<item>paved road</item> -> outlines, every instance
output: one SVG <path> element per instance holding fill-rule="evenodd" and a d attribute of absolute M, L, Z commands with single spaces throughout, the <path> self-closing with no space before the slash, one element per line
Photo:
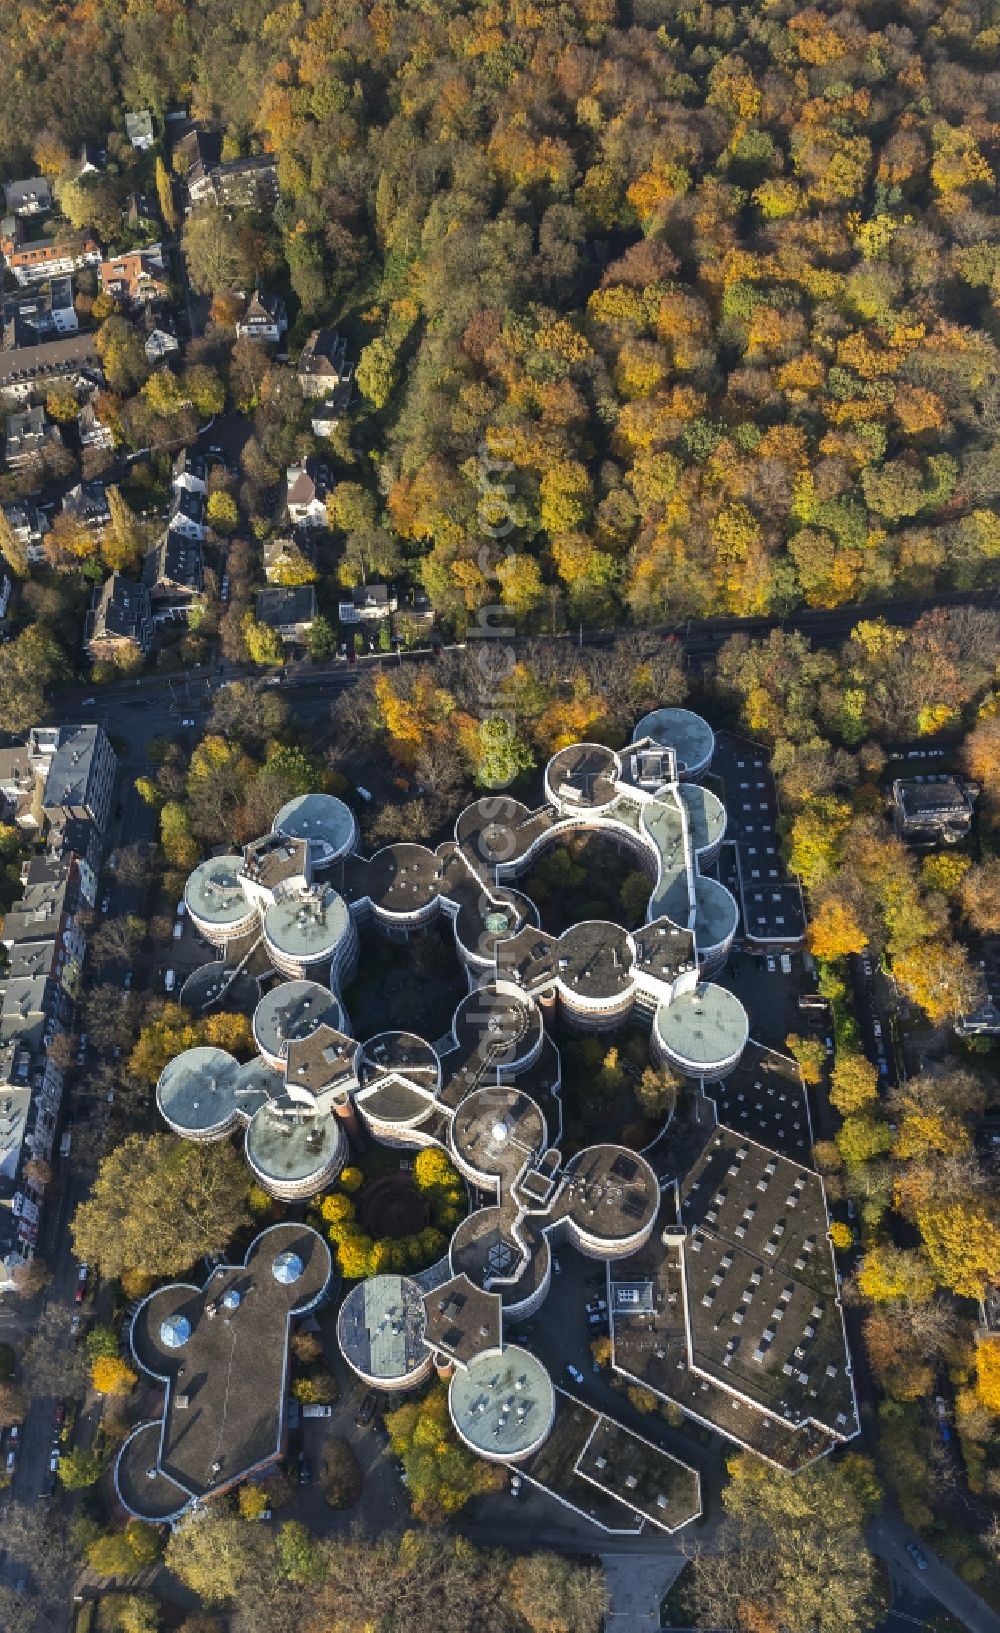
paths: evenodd
<path fill-rule="evenodd" d="M 929 1548 L 925 1540 L 905 1524 L 895 1504 L 887 1500 L 881 1512 L 870 1523 L 867 1534 L 870 1546 L 888 1564 L 894 1584 L 903 1583 L 908 1594 L 915 1590 L 918 1595 L 930 1595 L 949 1611 L 971 1633 L 1000 1633 L 1000 1617 L 945 1563 Z M 917 1542 L 928 1563 L 927 1568 L 920 1572 L 905 1551 L 908 1542 Z"/>

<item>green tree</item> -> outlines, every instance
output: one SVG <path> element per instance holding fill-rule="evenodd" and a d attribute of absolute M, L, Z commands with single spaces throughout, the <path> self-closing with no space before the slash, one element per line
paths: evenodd
<path fill-rule="evenodd" d="M 241 1158 L 227 1145 L 202 1146 L 161 1134 L 145 1137 L 134 1133 L 102 1160 L 89 1198 L 80 1204 L 70 1225 L 76 1256 L 111 1277 L 133 1272 L 156 1278 L 177 1275 L 205 1252 L 222 1252 L 249 1218 L 246 1206 L 246 1170 Z"/>
<path fill-rule="evenodd" d="M 211 1508 L 198 1515 L 185 1515 L 174 1527 L 166 1548 L 165 1563 L 206 1606 L 222 1605 L 233 1598 L 251 1571 L 257 1544 L 255 1528 L 247 1522 L 237 1519 L 221 1508 Z"/>
<path fill-rule="evenodd" d="M 314 620 L 307 634 L 306 643 L 310 659 L 315 662 L 325 662 L 334 656 L 337 650 L 337 627 L 324 615 L 320 614 Z"/>
<path fill-rule="evenodd" d="M 500 789 L 509 785 L 524 771 L 530 769 L 534 762 L 534 756 L 530 747 L 518 734 L 513 724 L 502 715 L 492 715 L 482 722 L 479 729 L 479 754 L 475 770 L 475 781 L 481 788 Z"/>
<path fill-rule="evenodd" d="M 67 1450 L 60 1460 L 58 1471 L 59 1477 L 66 1490 L 80 1490 L 94 1485 L 101 1475 L 103 1466 L 100 1457 L 91 1450 L 78 1445 Z"/>
<path fill-rule="evenodd" d="M 181 236 L 182 245 L 191 284 L 199 292 L 213 294 L 247 287 L 253 283 L 253 267 L 239 222 L 223 210 L 208 207 L 195 209 L 186 219 Z"/>
<path fill-rule="evenodd" d="M 402 1461 L 407 1477 L 408 1492 L 415 1517 L 429 1523 L 438 1523 L 459 1510 L 474 1495 L 498 1489 L 503 1479 L 502 1471 L 476 1457 L 459 1442 L 452 1429 L 445 1386 L 436 1384 L 422 1401 L 406 1403 L 386 1415 L 385 1421 L 393 1451 Z"/>
<path fill-rule="evenodd" d="M 220 488 L 209 495 L 206 510 L 207 518 L 211 526 L 218 532 L 225 536 L 234 532 L 239 520 L 237 507 L 232 495 Z"/>
<path fill-rule="evenodd" d="M 258 622 L 252 612 L 248 611 L 244 616 L 242 626 L 247 648 L 251 661 L 257 664 L 273 666 L 284 663 L 284 648 L 281 638 L 275 630 L 268 625 Z"/>
<path fill-rule="evenodd" d="M 161 157 L 157 155 L 155 162 L 155 184 L 160 212 L 167 230 L 172 233 L 177 230 L 178 218 L 173 191 L 173 183 Z"/>
<path fill-rule="evenodd" d="M 360 390 L 376 409 L 382 409 L 387 405 L 397 383 L 396 368 L 396 351 L 390 340 L 383 336 L 377 336 L 362 349 L 356 371 L 356 378 Z"/>

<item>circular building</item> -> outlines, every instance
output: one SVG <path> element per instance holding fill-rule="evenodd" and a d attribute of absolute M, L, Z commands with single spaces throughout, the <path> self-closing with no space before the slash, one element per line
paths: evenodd
<path fill-rule="evenodd" d="M 324 867 L 355 850 L 358 837 L 354 814 L 344 802 L 333 796 L 320 793 L 309 793 L 290 800 L 279 810 L 272 824 L 272 832 L 290 838 L 304 839 L 310 842 L 312 859 L 315 866 Z"/>
<path fill-rule="evenodd" d="M 260 983 L 256 977 L 221 960 L 213 960 L 196 968 L 184 982 L 179 994 L 179 1003 L 193 1015 L 200 1017 L 220 1008 L 251 1015 L 260 997 Z"/>
<path fill-rule="evenodd" d="M 356 1285 L 345 1297 L 338 1316 L 337 1335 L 342 1354 L 353 1371 L 369 1386 L 386 1391 L 404 1390 L 417 1385 L 430 1375 L 434 1356 L 424 1343 L 425 1313 L 421 1288 L 412 1278 L 391 1274 L 371 1276 Z"/>
<path fill-rule="evenodd" d="M 524 827 L 530 814 L 526 805 L 503 793 L 475 801 L 462 811 L 454 825 L 457 844 L 472 857 L 477 870 L 502 868 L 522 861 L 525 849 Z"/>
<path fill-rule="evenodd" d="M 174 1132 L 187 1139 L 206 1142 L 222 1139 L 241 1123 L 241 1115 L 236 1093 L 239 1064 L 229 1052 L 221 1048 L 202 1046 L 181 1052 L 166 1065 L 157 1084 L 156 1097 L 158 1108 L 165 1121 Z"/>
<path fill-rule="evenodd" d="M 344 1165 L 348 1151 L 347 1139 L 337 1118 L 305 1106 L 287 1093 L 260 1106 L 247 1128 L 245 1145 L 247 1160 L 261 1184 L 271 1194 L 287 1202 L 308 1197 L 329 1186 Z"/>
<path fill-rule="evenodd" d="M 211 858 L 194 869 L 185 884 L 184 899 L 187 911 L 197 930 L 210 942 L 220 944 L 250 928 L 256 919 L 256 910 L 244 894 L 239 877 L 243 864 L 243 857 L 234 855 L 224 855 Z"/>
<path fill-rule="evenodd" d="M 650 712 L 638 722 L 633 733 L 633 742 L 639 742 L 645 738 L 652 738 L 659 746 L 672 748 L 676 755 L 678 776 L 696 777 L 708 770 L 714 754 L 715 738 L 712 729 L 701 716 L 683 708 L 663 708 Z"/>
<path fill-rule="evenodd" d="M 476 1185 L 487 1188 L 500 1178 L 505 1191 L 530 1161 L 546 1149 L 547 1135 L 545 1119 L 534 1098 L 510 1085 L 490 1085 L 466 1095 L 459 1106 L 451 1126 L 452 1153 L 460 1170 Z"/>
<path fill-rule="evenodd" d="M 323 969 L 339 972 L 347 963 L 356 946 L 356 935 L 346 904 L 333 889 L 316 888 L 303 895 L 291 895 L 274 900 L 266 909 L 264 916 L 264 937 L 267 950 L 274 964 L 294 979 L 303 979 Z"/>
<path fill-rule="evenodd" d="M 699 966 L 705 971 L 715 970 L 728 956 L 738 926 L 738 906 L 730 891 L 718 879 L 698 873 L 695 877 L 695 936 Z"/>
<path fill-rule="evenodd" d="M 726 1075 L 738 1065 L 749 1036 L 749 1021 L 742 1003 L 726 989 L 713 983 L 699 982 L 657 1007 L 651 1037 L 654 1050 L 679 1071 L 692 1078 L 716 1079 Z"/>
<path fill-rule="evenodd" d="M 545 797 L 565 819 L 605 810 L 617 798 L 617 783 L 620 776 L 619 762 L 613 751 L 601 744 L 577 743 L 560 750 L 549 760 L 545 773 Z"/>
<path fill-rule="evenodd" d="M 496 981 L 476 988 L 461 1001 L 455 1012 L 452 1028 L 457 1044 L 469 1057 L 468 1076 L 476 1080 L 483 1069 L 496 1070 L 503 1076 L 511 1076 L 523 1070 L 537 1058 L 544 1041 L 542 1019 L 536 1004 L 509 981 Z"/>
<path fill-rule="evenodd" d="M 288 1043 L 306 1038 L 320 1026 L 325 1025 L 339 1031 L 343 1031 L 343 1011 L 339 1001 L 329 988 L 318 982 L 307 980 L 291 980 L 273 987 L 259 1002 L 253 1014 L 252 1024 L 255 1041 L 262 1055 L 275 1067 L 280 1067 L 286 1057 Z"/>
<path fill-rule="evenodd" d="M 706 866 L 715 860 L 726 832 L 727 820 L 725 806 L 714 793 L 697 783 L 688 782 L 679 785 L 678 793 L 686 812 L 691 843 L 701 865 Z"/>
<path fill-rule="evenodd" d="M 135 1518 L 152 1524 L 167 1523 L 177 1520 L 191 1502 L 191 1493 L 166 1476 L 159 1465 L 163 1421 L 142 1422 L 123 1443 L 115 1460 L 113 1472 L 116 1495 L 124 1510 Z"/>
<path fill-rule="evenodd" d="M 467 1368 L 457 1368 L 449 1387 L 449 1411 L 458 1436 L 478 1455 L 493 1462 L 519 1462 L 532 1455 L 546 1440 L 555 1418 L 555 1392 L 549 1373 L 540 1361 L 524 1349 L 510 1344 L 502 1350 L 484 1350 L 474 1357 Z"/>

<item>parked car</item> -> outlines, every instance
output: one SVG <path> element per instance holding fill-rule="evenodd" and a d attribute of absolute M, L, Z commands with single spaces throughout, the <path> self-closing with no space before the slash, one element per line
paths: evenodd
<path fill-rule="evenodd" d="M 362 1402 L 355 1419 L 356 1426 L 360 1428 L 368 1426 L 374 1418 L 377 1407 L 377 1397 L 374 1391 L 368 1391 Z"/>
<path fill-rule="evenodd" d="M 588 1314 L 606 1312 L 608 1307 L 606 1300 L 600 1297 L 596 1297 L 589 1301 L 586 1307 Z"/>
<path fill-rule="evenodd" d="M 166 992 L 172 992 L 176 984 L 176 973 L 172 968 L 165 971 L 164 980 L 164 987 Z"/>
<path fill-rule="evenodd" d="M 328 1404 L 308 1403 L 303 1405 L 302 1410 L 302 1414 L 303 1418 L 328 1418 L 332 1416 L 332 1406 Z"/>
<path fill-rule="evenodd" d="M 173 924 L 173 939 L 178 940 L 182 937 L 184 927 L 183 922 L 178 920 Z"/>
<path fill-rule="evenodd" d="M 75 1302 L 79 1304 L 83 1302 L 87 1289 L 89 1277 L 89 1266 L 85 1263 L 81 1263 L 78 1270 L 77 1280 L 74 1295 Z"/>
<path fill-rule="evenodd" d="M 769 954 L 766 958 L 766 967 L 769 974 L 773 974 L 776 973 L 777 966 L 774 956 Z"/>
<path fill-rule="evenodd" d="M 510 1481 L 510 1493 L 512 1497 L 517 1498 L 521 1495 L 523 1483 L 521 1474 L 512 1471 Z"/>
<path fill-rule="evenodd" d="M 301 1457 L 299 1467 L 299 1481 L 300 1485 L 306 1485 L 312 1482 L 312 1465 L 309 1459 Z"/>
<path fill-rule="evenodd" d="M 129 970 L 125 972 L 123 980 L 123 990 L 128 993 L 131 990 L 133 981 L 133 972 Z"/>
<path fill-rule="evenodd" d="M 60 1401 L 56 1404 L 54 1415 L 54 1421 L 57 1428 L 61 1429 L 65 1423 L 66 1413 L 66 1408 L 64 1403 Z"/>
<path fill-rule="evenodd" d="M 553 1255 L 552 1262 L 552 1269 L 555 1274 L 561 1274 L 562 1268 L 558 1257 Z"/>
<path fill-rule="evenodd" d="M 82 1316 L 78 1313 L 73 1315 L 70 1325 L 70 1335 L 74 1342 L 78 1340 L 82 1326 Z"/>
<path fill-rule="evenodd" d="M 584 1381 L 584 1377 L 577 1367 L 572 1364 L 567 1364 L 566 1370 L 574 1382 L 581 1385 Z"/>
<path fill-rule="evenodd" d="M 5 1464 L 6 1471 L 9 1476 L 12 1476 L 16 1468 L 17 1458 L 17 1454 L 16 1449 L 12 1448 L 6 1453 Z"/>
<path fill-rule="evenodd" d="M 57 1472 L 61 1458 L 60 1450 L 57 1447 L 53 1447 L 50 1454 L 49 1471 L 53 1474 Z"/>
<path fill-rule="evenodd" d="M 928 1560 L 916 1542 L 912 1541 L 906 1544 L 906 1551 L 916 1565 L 918 1569 L 922 1571 L 928 1569 Z"/>
<path fill-rule="evenodd" d="M 791 975 L 791 959 L 789 954 L 785 953 L 780 956 L 780 964 L 781 972 L 785 975 Z"/>
<path fill-rule="evenodd" d="M 100 910 L 102 914 L 106 914 L 110 911 L 111 901 L 111 895 L 109 890 L 103 897 Z"/>
<path fill-rule="evenodd" d="M 16 1424 L 10 1426 L 8 1433 L 8 1444 L 16 1446 L 20 1438 L 20 1425 Z"/>

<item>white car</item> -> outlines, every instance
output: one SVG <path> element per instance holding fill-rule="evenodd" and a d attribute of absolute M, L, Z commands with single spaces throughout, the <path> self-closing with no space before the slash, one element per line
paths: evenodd
<path fill-rule="evenodd" d="M 567 1372 L 575 1383 L 580 1384 L 584 1383 L 584 1377 L 581 1371 L 572 1364 L 567 1364 Z"/>
<path fill-rule="evenodd" d="M 184 718 L 181 722 L 182 728 L 193 728 L 195 725 L 195 719 L 190 717 L 188 718 Z"/>
<path fill-rule="evenodd" d="M 772 974 L 776 973 L 776 962 L 773 955 L 767 955 L 766 961 L 766 965 L 768 973 Z"/>
<path fill-rule="evenodd" d="M 101 913 L 106 914 L 110 911 L 111 901 L 111 896 L 110 891 L 105 893 L 101 905 Z"/>
<path fill-rule="evenodd" d="M 791 959 L 789 954 L 785 953 L 780 956 L 780 964 L 781 972 L 785 975 L 791 975 Z"/>
<path fill-rule="evenodd" d="M 164 988 L 168 993 L 174 990 L 176 983 L 176 974 L 173 969 L 169 969 L 165 972 L 164 981 Z"/>

